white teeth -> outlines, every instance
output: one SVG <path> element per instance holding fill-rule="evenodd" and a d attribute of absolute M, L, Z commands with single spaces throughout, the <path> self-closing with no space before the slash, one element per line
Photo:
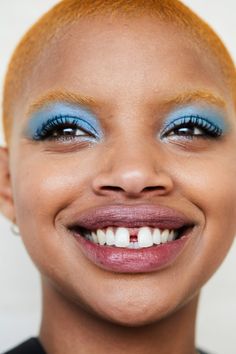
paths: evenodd
<path fill-rule="evenodd" d="M 133 249 L 139 249 L 142 247 L 140 247 L 138 242 L 130 242 L 128 248 Z"/>
<path fill-rule="evenodd" d="M 148 227 L 143 227 L 139 229 L 137 237 L 138 239 L 138 243 L 140 247 L 149 247 L 153 246 L 153 239 L 150 228 Z"/>
<path fill-rule="evenodd" d="M 130 242 L 129 241 L 130 237 L 129 232 L 129 230 L 126 228 L 118 227 L 115 234 L 115 246 L 118 247 L 128 247 Z"/>
<path fill-rule="evenodd" d="M 112 228 L 110 226 L 106 231 L 106 244 L 110 246 L 115 245 L 115 235 Z"/>
<path fill-rule="evenodd" d="M 163 231 L 162 230 L 161 237 L 161 241 L 162 243 L 166 243 L 168 240 L 169 235 L 170 231 L 167 229 Z"/>
<path fill-rule="evenodd" d="M 139 248 L 138 242 L 130 242 L 128 246 L 128 248 L 133 249 Z"/>
<path fill-rule="evenodd" d="M 98 243 L 98 238 L 96 233 L 94 232 L 91 233 L 91 234 L 93 242 L 96 243 Z"/>
<path fill-rule="evenodd" d="M 176 231 L 172 230 L 169 232 L 168 241 L 168 242 L 173 241 L 175 238 L 175 232 Z"/>
<path fill-rule="evenodd" d="M 98 231 L 97 229 L 97 235 L 98 241 L 100 245 L 105 245 L 106 241 L 106 236 L 105 232 L 99 229 Z"/>
<path fill-rule="evenodd" d="M 158 245 L 173 241 L 175 240 L 178 234 L 178 230 L 167 230 L 169 229 L 161 230 L 157 228 L 153 229 L 146 226 L 139 229 L 137 235 L 137 239 L 135 242 L 134 240 L 130 241 L 130 229 L 123 227 L 113 228 L 115 227 L 109 227 L 105 230 L 99 229 L 90 233 L 86 234 L 86 238 L 92 242 L 102 245 L 121 247 L 126 247 L 132 249 L 136 249 L 150 247 L 154 245 Z"/>
<path fill-rule="evenodd" d="M 153 243 L 157 245 L 160 244 L 161 244 L 161 231 L 158 229 L 154 229 L 153 236 Z"/>

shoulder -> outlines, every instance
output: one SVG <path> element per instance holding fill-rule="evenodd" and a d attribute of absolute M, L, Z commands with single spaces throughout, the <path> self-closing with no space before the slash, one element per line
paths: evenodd
<path fill-rule="evenodd" d="M 11 350 L 4 353 L 5 354 L 46 354 L 46 353 L 40 343 L 37 338 L 32 338 L 21 344 L 15 348 Z"/>

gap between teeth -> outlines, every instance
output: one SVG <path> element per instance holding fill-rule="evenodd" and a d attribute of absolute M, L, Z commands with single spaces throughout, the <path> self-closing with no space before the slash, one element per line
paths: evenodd
<path fill-rule="evenodd" d="M 132 248 L 136 249 L 139 248 L 150 247 L 154 245 L 164 244 L 165 243 L 170 242 L 176 239 L 178 235 L 178 231 L 165 229 L 166 230 L 161 230 L 157 228 L 143 227 L 139 228 L 137 235 L 137 242 L 130 241 L 130 233 L 128 228 L 122 227 L 115 228 L 109 227 L 104 230 L 99 229 L 96 231 L 91 232 L 87 231 L 85 234 L 85 238 L 96 244 L 112 246 L 121 247 Z"/>

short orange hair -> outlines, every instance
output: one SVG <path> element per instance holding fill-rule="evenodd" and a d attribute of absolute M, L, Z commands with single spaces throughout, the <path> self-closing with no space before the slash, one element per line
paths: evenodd
<path fill-rule="evenodd" d="M 17 100 L 24 90 L 24 86 L 27 81 L 27 77 L 36 64 L 40 56 L 42 49 L 50 44 L 52 40 L 57 38 L 58 30 L 66 25 L 76 22 L 82 17 L 90 16 L 109 15 L 141 16 L 146 14 L 166 22 L 170 22 L 187 30 L 192 35 L 194 40 L 205 44 L 218 60 L 221 69 L 235 96 L 236 88 L 236 82 L 235 67 L 233 61 L 223 43 L 213 30 L 201 19 L 186 6 L 177 0 L 63 0 L 42 17 L 25 35 L 17 47 L 11 59 L 6 76 L 4 89 L 3 106 L 3 125 L 6 143 L 10 140 L 11 129 L 14 116 L 14 104 Z"/>

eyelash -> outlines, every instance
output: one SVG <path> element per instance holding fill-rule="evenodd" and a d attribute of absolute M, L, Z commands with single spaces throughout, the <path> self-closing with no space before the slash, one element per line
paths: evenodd
<path fill-rule="evenodd" d="M 94 128 L 86 121 L 80 118 L 72 116 L 57 116 L 52 118 L 51 118 L 43 124 L 41 128 L 37 129 L 33 137 L 34 140 L 57 140 L 70 141 L 78 137 L 85 137 L 96 138 L 98 134 Z M 161 137 L 164 138 L 175 135 L 178 136 L 187 137 L 192 139 L 195 138 L 216 138 L 222 136 L 222 129 L 210 122 L 208 120 L 197 115 L 193 115 L 189 116 L 184 116 L 179 118 L 167 125 L 161 133 Z M 78 136 L 74 135 L 65 135 L 59 133 L 57 136 L 53 136 L 54 131 L 58 133 L 60 129 L 61 130 L 68 128 L 79 130 L 84 133 Z M 182 128 L 199 128 L 203 130 L 203 134 L 189 134 L 183 133 L 178 134 L 176 131 Z M 79 125 L 78 121 L 83 121 L 91 129 L 88 131 Z"/>
<path fill-rule="evenodd" d="M 162 138 L 166 138 L 169 135 L 174 135 L 191 138 L 216 138 L 221 136 L 223 132 L 222 129 L 217 126 L 211 122 L 207 120 L 207 119 L 197 115 L 192 115 L 190 116 L 184 116 L 180 118 L 179 118 L 167 125 L 164 129 L 161 134 Z M 197 128 L 202 130 L 204 132 L 201 134 L 186 134 L 182 133 L 178 134 L 177 131 L 182 128 Z M 174 133 L 175 134 L 170 134 L 170 133 Z"/>
<path fill-rule="evenodd" d="M 98 135 L 95 129 L 86 121 L 81 118 L 76 117 L 72 116 L 56 116 L 48 120 L 37 130 L 33 136 L 34 140 L 64 140 L 66 141 L 75 139 L 77 137 L 85 137 L 96 138 Z M 78 136 L 74 134 L 70 135 L 63 135 L 62 130 L 68 128 L 72 129 L 79 130 L 83 133 Z M 80 125 L 79 122 L 80 121 L 84 122 L 88 126 L 89 130 L 87 130 Z M 55 131 L 58 135 L 56 136 L 52 135 Z M 61 130 L 61 133 L 58 132 Z"/>

